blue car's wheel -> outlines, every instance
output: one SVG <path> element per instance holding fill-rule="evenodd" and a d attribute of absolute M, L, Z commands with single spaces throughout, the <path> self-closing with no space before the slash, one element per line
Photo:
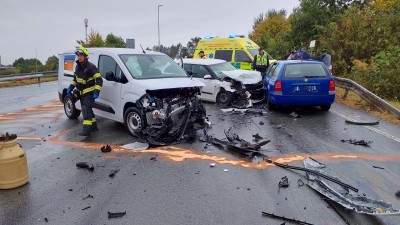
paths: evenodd
<path fill-rule="evenodd" d="M 322 109 L 320 110 L 325 111 L 329 111 L 331 107 L 331 105 L 323 105 L 319 107 Z"/>

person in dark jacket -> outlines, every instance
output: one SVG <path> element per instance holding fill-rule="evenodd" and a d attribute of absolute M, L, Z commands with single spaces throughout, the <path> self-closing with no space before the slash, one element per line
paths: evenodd
<path fill-rule="evenodd" d="M 267 55 L 262 48 L 259 48 L 259 53 L 254 56 L 253 65 L 252 63 L 252 68 L 257 71 L 261 72 L 261 75 L 265 76 L 266 71 L 270 64 L 269 59 Z"/>
<path fill-rule="evenodd" d="M 93 108 L 95 101 L 99 96 L 100 92 L 102 88 L 103 81 L 101 76 L 96 66 L 88 61 L 88 50 L 82 46 L 77 49 L 75 53 L 78 57 L 77 64 L 75 70 L 75 74 L 74 78 L 72 82 L 67 90 L 67 95 L 71 95 L 74 89 L 78 90 L 80 98 L 82 108 L 83 124 L 83 130 L 77 135 L 84 136 L 90 136 L 91 132 L 98 131 L 97 123 L 95 116 L 93 112 Z"/>
<path fill-rule="evenodd" d="M 303 47 L 300 51 L 301 55 L 302 55 L 301 59 L 304 60 L 309 60 L 311 59 L 311 55 L 307 52 L 307 49 Z"/>

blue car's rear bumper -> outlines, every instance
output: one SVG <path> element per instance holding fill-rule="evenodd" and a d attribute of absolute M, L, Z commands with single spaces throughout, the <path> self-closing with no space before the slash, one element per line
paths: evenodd
<path fill-rule="evenodd" d="M 281 95 L 271 95 L 270 98 L 271 103 L 278 105 L 287 105 L 308 106 L 313 106 L 330 105 L 334 102 L 335 98 L 335 94 L 330 94 L 332 95 L 307 95 L 299 96 L 293 95 L 289 96 Z"/>

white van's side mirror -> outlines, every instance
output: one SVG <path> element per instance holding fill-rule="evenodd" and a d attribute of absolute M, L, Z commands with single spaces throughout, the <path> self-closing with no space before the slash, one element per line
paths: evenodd
<path fill-rule="evenodd" d="M 212 76 L 210 75 L 206 75 L 205 74 L 204 79 L 212 79 Z"/>

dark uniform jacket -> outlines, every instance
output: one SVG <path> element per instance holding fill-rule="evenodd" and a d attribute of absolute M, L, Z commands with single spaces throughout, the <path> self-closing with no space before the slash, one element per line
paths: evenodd
<path fill-rule="evenodd" d="M 76 61 L 77 65 L 75 69 L 75 74 L 74 79 L 69 88 L 72 90 L 76 87 L 80 92 L 81 95 L 97 94 L 98 95 L 101 90 L 103 82 L 102 78 L 96 66 L 92 63 L 88 61 L 82 64 L 78 61 Z"/>

